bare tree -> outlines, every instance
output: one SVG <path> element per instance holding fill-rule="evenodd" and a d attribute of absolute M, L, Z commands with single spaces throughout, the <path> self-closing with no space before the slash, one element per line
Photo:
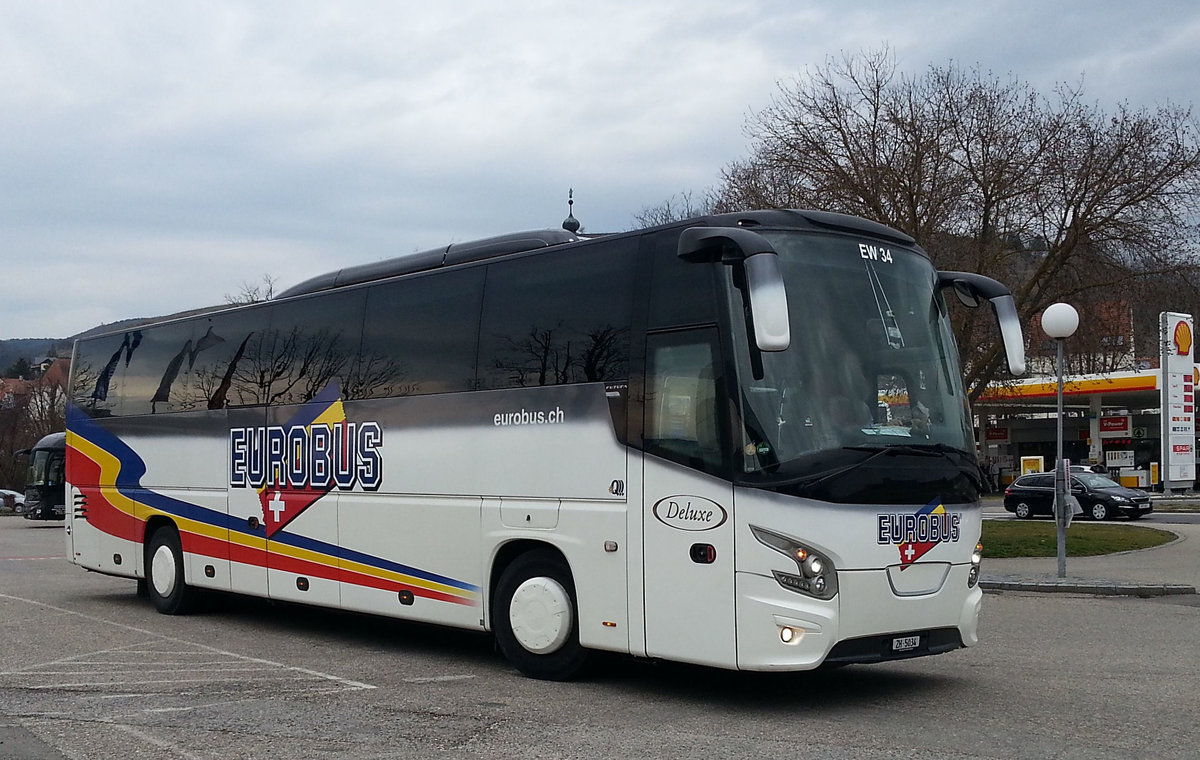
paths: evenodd
<path fill-rule="evenodd" d="M 889 52 L 885 50 L 833 59 L 803 78 L 781 86 L 771 106 L 748 120 L 751 155 L 724 168 L 715 206 L 720 211 L 748 208 L 820 208 L 865 216 L 908 232 L 930 252 L 939 268 L 978 271 L 1012 286 L 1025 325 L 1054 300 L 1108 301 L 1114 291 L 1128 292 L 1136 280 L 1172 274 L 1194 284 L 1200 205 L 1200 138 L 1190 109 L 1165 105 L 1149 110 L 1121 104 L 1111 114 L 1083 100 L 1082 86 L 1061 86 L 1045 97 L 1017 79 L 1004 80 L 976 69 L 932 66 L 918 77 L 901 74 Z M 956 331 L 973 397 L 1000 376 L 1004 351 L 988 320 L 955 312 Z"/>
<path fill-rule="evenodd" d="M 233 305 L 240 305 L 256 303 L 269 300 L 275 296 L 275 286 L 278 278 L 265 272 L 258 283 L 243 282 L 240 291 L 235 294 L 225 294 L 224 299 L 226 303 Z"/>
<path fill-rule="evenodd" d="M 711 213 L 715 207 L 716 199 L 709 194 L 699 201 L 695 200 L 691 191 L 683 191 L 654 206 L 646 206 L 634 217 L 638 228 L 651 227 L 665 224 Z"/>

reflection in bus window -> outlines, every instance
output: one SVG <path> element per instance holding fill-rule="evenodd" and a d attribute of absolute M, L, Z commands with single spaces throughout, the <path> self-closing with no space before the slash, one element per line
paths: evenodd
<path fill-rule="evenodd" d="M 346 398 L 375 398 L 466 391 L 474 387 L 476 345 L 485 269 L 478 267 L 383 283 L 369 288 L 360 359 L 344 386 Z"/>
<path fill-rule="evenodd" d="M 626 379 L 628 375 L 629 327 L 632 297 L 630 283 L 636 240 L 631 239 L 618 246 L 596 247 L 557 257 L 532 256 L 491 264 L 488 269 L 479 346 L 479 389 L 529 387 Z"/>

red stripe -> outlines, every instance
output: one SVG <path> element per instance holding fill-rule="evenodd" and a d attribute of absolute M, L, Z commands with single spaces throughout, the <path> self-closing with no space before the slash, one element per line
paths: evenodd
<path fill-rule="evenodd" d="M 181 531 L 182 550 L 194 555 L 261 567 L 265 566 L 283 571 L 392 592 L 407 590 L 420 597 L 462 605 L 474 606 L 475 601 L 443 592 L 407 585 L 396 581 L 319 563 L 276 554 L 268 554 L 263 550 L 187 531 Z M 117 508 L 102 496 L 98 486 L 78 487 L 86 499 L 88 523 L 107 534 L 141 544 L 144 538 L 145 522 Z M 68 459 L 73 483 L 100 483 L 101 468 L 96 462 L 74 449 L 68 449 Z"/>
<path fill-rule="evenodd" d="M 411 591 L 414 595 L 435 600 L 470 606 L 475 605 L 474 601 L 442 592 L 405 584 L 395 581 L 310 561 L 271 553 L 269 557 L 269 568 L 302 575 L 327 579 L 358 586 L 367 587 L 393 592 L 404 590 Z"/>

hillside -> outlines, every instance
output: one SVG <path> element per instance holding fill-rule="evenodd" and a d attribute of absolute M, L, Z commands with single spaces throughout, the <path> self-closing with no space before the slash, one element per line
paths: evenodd
<path fill-rule="evenodd" d="M 23 358 L 32 363 L 48 355 L 69 355 L 71 348 L 71 339 L 39 338 L 16 339 L 0 340 L 0 373 L 11 366 L 19 359 Z"/>

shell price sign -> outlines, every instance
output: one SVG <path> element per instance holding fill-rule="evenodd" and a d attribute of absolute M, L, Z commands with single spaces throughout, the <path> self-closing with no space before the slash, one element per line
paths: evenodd
<path fill-rule="evenodd" d="M 1160 366 L 1162 374 L 1161 395 L 1162 444 L 1167 488 L 1191 487 L 1196 477 L 1195 443 L 1196 367 L 1192 357 L 1194 329 L 1193 317 L 1189 314 L 1163 312 L 1160 316 L 1160 330 L 1162 353 Z"/>

